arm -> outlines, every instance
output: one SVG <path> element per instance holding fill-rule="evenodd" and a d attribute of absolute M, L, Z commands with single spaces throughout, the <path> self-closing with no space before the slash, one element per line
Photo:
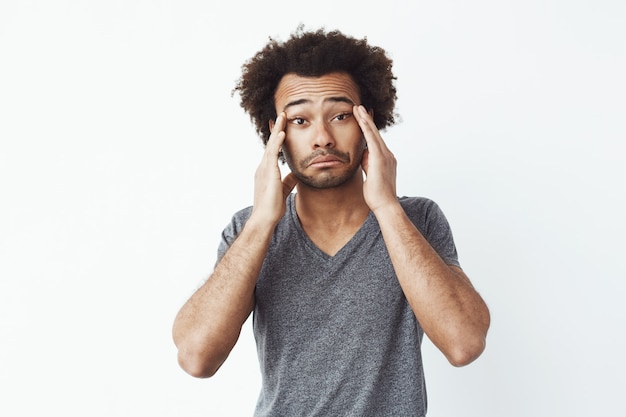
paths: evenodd
<path fill-rule="evenodd" d="M 402 207 L 398 204 L 387 206 L 378 210 L 375 214 L 379 223 L 395 271 L 404 293 L 411 307 L 424 331 L 435 345 L 441 350 L 451 364 L 461 366 L 468 364 L 478 357 L 484 349 L 489 320 L 488 309 L 480 296 L 474 289 L 467 277 L 459 267 L 446 265 L 406 215 Z"/>
<path fill-rule="evenodd" d="M 379 222 L 384 240 L 401 287 L 412 309 L 424 331 L 435 345 L 441 350 L 451 364 L 461 366 L 469 364 L 483 352 L 490 319 L 488 308 L 467 277 L 460 268 L 446 265 L 407 216 L 398 201 L 395 188 L 396 160 L 383 141 L 371 118 L 363 108 L 359 107 L 354 110 L 367 142 L 368 150 L 364 156 L 362 165 L 367 177 L 364 186 L 364 195 L 367 203 Z"/>
<path fill-rule="evenodd" d="M 296 184 L 295 178 L 289 173 L 282 181 L 278 163 L 278 150 L 284 140 L 284 115 L 280 115 L 276 121 L 276 127 L 270 136 L 261 162 L 255 174 L 255 187 L 254 208 L 241 233 L 217 265 L 213 273 L 203 286 L 199 288 L 183 306 L 175 318 L 173 329 L 173 337 L 178 350 L 178 359 L 182 368 L 191 375 L 198 377 L 210 377 L 216 372 L 226 359 L 238 339 L 242 326 L 254 307 L 254 288 L 274 230 L 286 210 L 286 198 Z"/>

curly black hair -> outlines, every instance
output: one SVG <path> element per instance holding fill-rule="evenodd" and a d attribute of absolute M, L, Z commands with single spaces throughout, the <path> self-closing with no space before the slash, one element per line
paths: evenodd
<path fill-rule="evenodd" d="M 270 135 L 269 122 L 277 117 L 274 100 L 274 95 L 280 81 L 285 74 L 292 73 L 301 76 L 319 77 L 334 72 L 343 72 L 350 75 L 358 87 L 362 104 L 369 110 L 373 109 L 375 125 L 381 130 L 395 123 L 394 107 L 397 97 L 394 83 L 396 79 L 392 72 L 392 61 L 382 48 L 368 45 L 366 39 L 359 40 L 337 31 L 325 32 L 323 28 L 313 32 L 304 32 L 301 25 L 286 42 L 279 42 L 270 37 L 267 45 L 242 66 L 242 75 L 233 91 L 239 93 L 241 100 L 240 104 L 249 115 L 265 145 Z"/>

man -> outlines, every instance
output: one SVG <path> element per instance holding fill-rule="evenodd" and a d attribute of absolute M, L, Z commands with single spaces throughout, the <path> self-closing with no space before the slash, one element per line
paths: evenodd
<path fill-rule="evenodd" d="M 392 124 L 396 93 L 390 60 L 383 50 L 337 32 L 297 32 L 284 44 L 273 40 L 245 65 L 237 87 L 243 107 L 250 115 L 267 147 L 255 175 L 254 205 L 235 214 L 230 225 L 225 229 L 214 273 L 180 310 L 173 329 L 181 366 L 194 377 L 211 377 L 226 359 L 251 311 L 263 382 L 255 416 L 423 416 L 426 412 L 426 396 L 420 349 L 424 332 L 454 366 L 464 366 L 483 352 L 489 321 L 489 310 L 460 267 L 447 220 L 434 202 L 423 198 L 398 198 L 396 194 L 396 160 L 378 131 Z M 286 161 L 291 172 L 282 179 L 278 165 L 279 159 Z"/>

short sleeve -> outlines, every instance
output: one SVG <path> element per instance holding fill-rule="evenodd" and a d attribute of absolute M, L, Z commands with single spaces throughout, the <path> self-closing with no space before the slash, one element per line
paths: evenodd
<path fill-rule="evenodd" d="M 457 250 L 455 245 L 451 228 L 443 212 L 435 202 L 426 198 L 416 198 L 402 197 L 400 200 L 409 217 L 446 264 L 460 267 Z"/>
<path fill-rule="evenodd" d="M 220 242 L 218 246 L 216 265 L 220 261 L 233 243 L 243 228 L 252 211 L 252 206 L 236 212 L 232 217 L 230 223 L 226 226 L 222 232 Z"/>

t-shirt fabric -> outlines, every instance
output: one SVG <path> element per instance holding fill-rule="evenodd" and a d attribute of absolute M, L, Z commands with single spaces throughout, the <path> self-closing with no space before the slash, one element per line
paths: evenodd
<path fill-rule="evenodd" d="M 421 354 L 422 330 L 399 285 L 376 218 L 371 211 L 361 227 L 346 245 L 333 256 L 324 253 L 308 237 L 300 224 L 295 208 L 295 193 L 288 196 L 286 213 L 276 228 L 256 284 L 253 326 L 261 372 L 262 384 L 254 417 L 341 416 L 395 417 L 402 416 L 422 417 L 426 414 L 427 400 Z M 447 264 L 460 266 L 451 231 L 444 214 L 431 199 L 402 196 L 399 201 L 410 219 Z M 235 214 L 223 233 L 217 256 L 219 260 L 242 229 L 251 212 L 249 207 Z"/>

